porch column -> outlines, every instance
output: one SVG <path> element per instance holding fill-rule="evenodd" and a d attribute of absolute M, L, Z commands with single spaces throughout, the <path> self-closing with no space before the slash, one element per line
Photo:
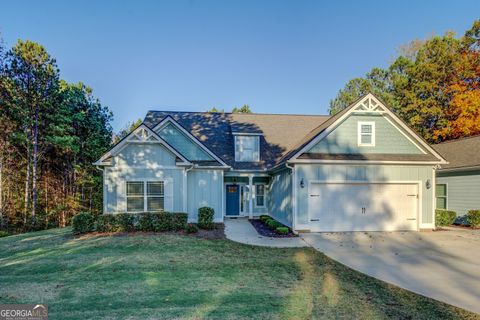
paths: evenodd
<path fill-rule="evenodd" d="M 253 175 L 250 174 L 249 177 L 249 218 L 252 219 L 253 217 L 253 191 L 254 193 L 253 186 Z"/>

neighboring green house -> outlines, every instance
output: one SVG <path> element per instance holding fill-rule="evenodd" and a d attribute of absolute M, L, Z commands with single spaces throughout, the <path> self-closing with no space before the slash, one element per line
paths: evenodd
<path fill-rule="evenodd" d="M 208 113 L 198 112 L 149 111 L 142 125 L 121 141 L 95 163 L 104 171 L 104 213 L 137 212 L 163 210 L 188 212 L 190 221 L 196 221 L 198 207 L 209 206 L 215 209 L 215 221 L 220 222 L 229 217 L 251 217 L 268 214 L 297 231 L 369 231 L 434 229 L 435 167 L 447 163 L 437 152 L 402 122 L 382 102 L 369 93 L 335 116 L 303 115 Z"/>
<path fill-rule="evenodd" d="M 450 141 L 435 145 L 434 148 L 450 163 L 441 165 L 441 168 L 437 170 L 437 177 L 436 182 L 437 186 L 436 197 L 436 207 L 440 209 L 446 209 L 455 211 L 459 217 L 464 216 L 469 210 L 476 209 L 480 209 L 480 136 L 474 136 Z"/>

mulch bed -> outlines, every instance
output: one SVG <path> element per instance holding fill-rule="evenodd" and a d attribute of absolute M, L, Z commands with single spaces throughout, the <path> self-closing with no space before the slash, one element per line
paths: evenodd
<path fill-rule="evenodd" d="M 284 238 L 296 237 L 299 235 L 294 234 L 289 228 L 289 230 L 288 234 L 284 234 L 286 235 L 276 233 L 275 231 L 268 228 L 261 220 L 255 219 L 249 219 L 249 221 L 260 235 L 267 237 Z"/>
<path fill-rule="evenodd" d="M 189 234 L 184 231 L 177 231 L 155 232 L 136 231 L 130 232 L 92 232 L 87 234 L 79 235 L 74 236 L 77 238 L 91 237 L 100 236 L 125 237 L 136 236 L 176 235 L 182 235 L 196 237 L 202 239 L 226 239 L 224 231 L 224 224 L 220 223 L 215 223 L 215 229 L 211 230 L 206 230 L 200 229 L 197 233 Z"/>

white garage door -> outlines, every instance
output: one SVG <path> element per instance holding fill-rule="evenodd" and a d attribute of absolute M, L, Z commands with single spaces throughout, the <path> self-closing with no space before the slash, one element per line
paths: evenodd
<path fill-rule="evenodd" d="M 418 183 L 404 183 L 400 184 L 388 183 L 311 183 L 309 193 L 309 215 L 311 231 L 382 231 L 417 230 L 418 220 Z"/>

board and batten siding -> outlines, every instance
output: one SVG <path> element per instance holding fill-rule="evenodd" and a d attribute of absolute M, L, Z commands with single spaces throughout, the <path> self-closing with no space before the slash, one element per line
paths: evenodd
<path fill-rule="evenodd" d="M 165 181 L 165 209 L 173 211 L 183 211 L 183 168 L 179 168 L 175 167 L 175 156 L 168 150 L 159 144 L 129 144 L 114 157 L 112 161 L 112 166 L 108 166 L 104 168 L 104 213 L 113 213 L 126 212 L 126 181 Z"/>
<path fill-rule="evenodd" d="M 270 187 L 268 191 L 268 209 L 270 216 L 287 226 L 292 227 L 293 221 L 292 192 L 292 175 L 290 169 L 286 169 L 273 174 L 271 178 Z"/>
<path fill-rule="evenodd" d="M 205 170 L 195 169 L 188 172 L 187 181 L 187 211 L 189 215 L 189 221 L 193 222 L 197 222 L 198 216 L 198 208 L 205 206 L 211 207 L 215 210 L 214 222 L 223 222 L 223 185 L 223 170 Z"/>
<path fill-rule="evenodd" d="M 480 170 L 475 171 L 453 172 L 444 172 L 438 171 L 436 181 L 437 184 L 447 184 L 447 209 L 455 211 L 458 216 L 463 216 L 470 210 L 480 210 Z"/>
<path fill-rule="evenodd" d="M 420 181 L 421 193 L 421 207 L 420 228 L 425 227 L 433 227 L 434 218 L 433 215 L 433 186 L 429 189 L 426 188 L 426 181 L 429 179 L 432 185 L 434 183 L 432 166 L 412 166 L 390 165 L 351 165 L 343 164 L 339 165 L 327 164 L 323 165 L 317 164 L 297 164 L 295 167 L 295 173 L 297 176 L 298 185 L 294 186 L 296 188 L 297 206 L 297 214 L 295 224 L 296 229 L 309 229 L 308 213 L 309 185 L 309 181 L 329 181 L 333 182 L 346 181 L 367 182 L 410 181 L 415 182 Z M 301 179 L 304 179 L 304 188 L 299 187 Z"/>
<path fill-rule="evenodd" d="M 313 153 L 355 154 L 367 154 L 371 153 L 386 154 L 422 154 L 422 151 L 418 148 L 402 133 L 401 129 L 394 126 L 386 119 L 386 116 L 378 115 L 351 115 L 329 134 L 306 152 Z M 375 122 L 375 146 L 366 146 L 362 147 L 358 146 L 358 122 Z"/>

